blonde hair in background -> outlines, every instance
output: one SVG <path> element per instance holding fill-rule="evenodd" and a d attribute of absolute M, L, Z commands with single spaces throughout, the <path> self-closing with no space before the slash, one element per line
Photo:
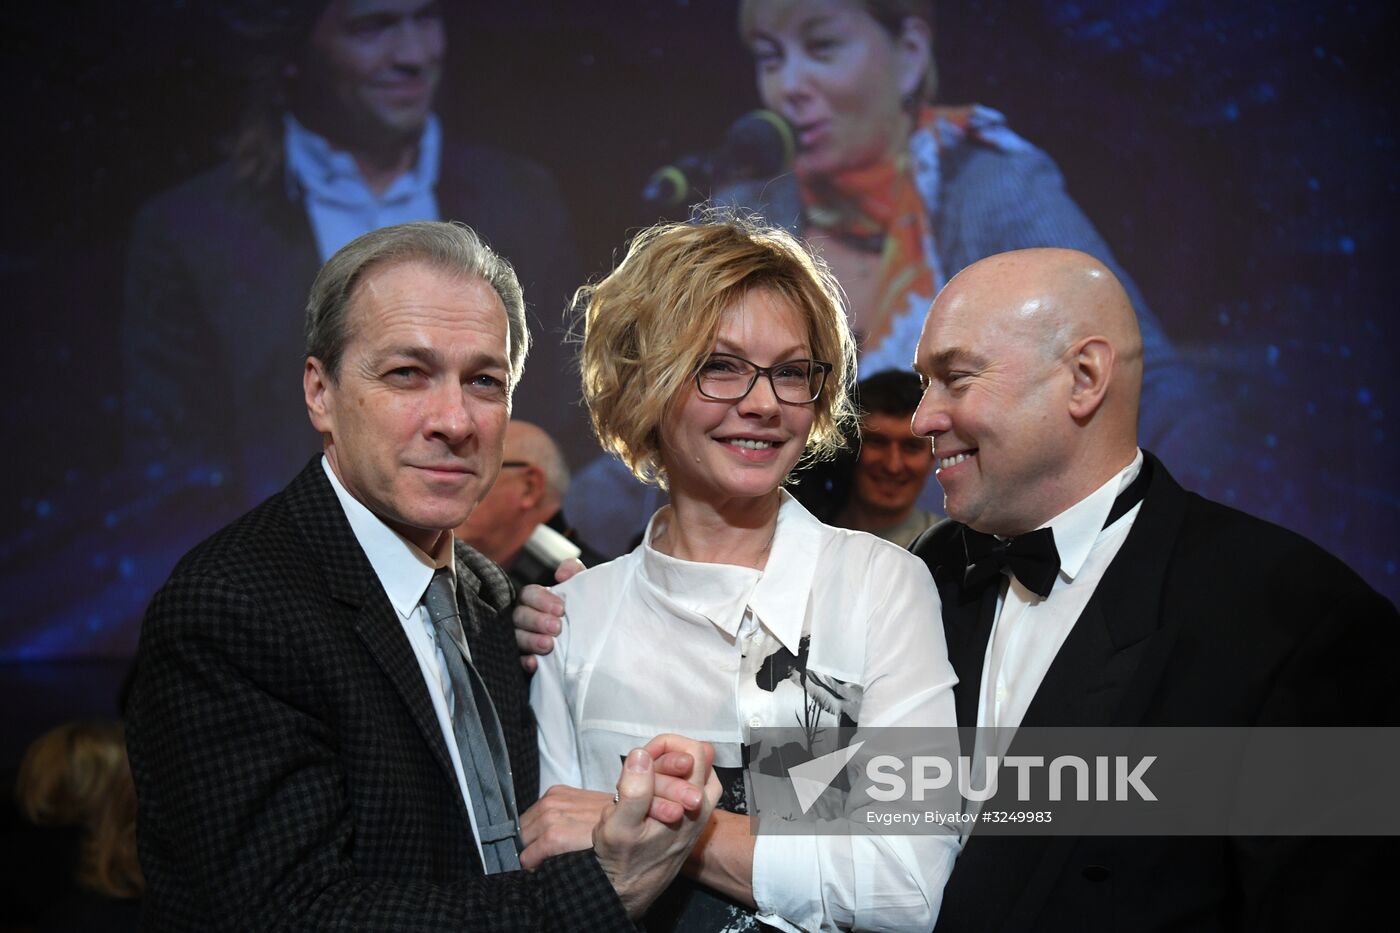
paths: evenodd
<path fill-rule="evenodd" d="M 665 223 L 636 234 L 622 263 L 602 281 L 578 290 L 574 306 L 585 305 L 581 363 L 582 387 L 596 436 L 604 448 L 618 456 L 640 480 L 667 486 L 659 455 L 660 427 L 670 406 L 693 387 L 694 376 L 714 345 L 724 312 L 750 290 L 766 288 L 785 298 L 803 318 L 812 357 L 833 365 L 824 390 L 814 404 L 814 421 L 803 460 L 829 456 L 842 446 L 842 431 L 854 418 L 847 390 L 855 373 L 855 344 L 846 317 L 839 286 L 825 264 L 788 232 L 762 224 L 758 219 L 719 211 L 703 211 L 694 223 Z"/>
<path fill-rule="evenodd" d="M 20 810 L 33 823 L 40 826 L 75 826 L 83 832 L 77 880 L 85 887 L 112 898 L 140 898 L 145 886 L 136 850 L 136 797 L 125 745 L 123 727 L 117 722 L 67 723 L 50 730 L 31 743 L 23 759 L 16 782 L 16 797 Z"/>

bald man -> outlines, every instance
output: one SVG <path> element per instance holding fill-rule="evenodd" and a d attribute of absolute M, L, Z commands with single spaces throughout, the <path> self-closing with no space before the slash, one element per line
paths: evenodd
<path fill-rule="evenodd" d="M 602 556 L 578 538 L 563 515 L 562 502 L 570 483 L 570 471 L 558 446 L 541 427 L 527 421 L 512 419 L 505 434 L 502 469 L 494 485 L 465 522 L 455 529 L 456 536 L 500 565 L 519 589 L 531 583 L 554 584 L 556 568 L 563 559 L 577 557 L 590 567 L 602 562 Z"/>
<path fill-rule="evenodd" d="M 983 726 L 1296 726 L 1400 724 L 1394 695 L 1400 628 L 1394 608 L 1336 559 L 1300 536 L 1182 490 L 1162 464 L 1135 444 L 1143 350 L 1133 309 L 1121 285 L 1099 261 L 1076 251 L 1040 249 L 996 255 L 966 268 L 937 297 L 926 320 L 915 361 L 927 388 L 913 419 L 914 432 L 931 437 L 949 520 L 921 536 L 912 547 L 928 563 L 940 590 L 960 724 Z M 972 833 L 944 892 L 938 930 L 1347 929 L 1347 915 L 1378 885 L 1379 846 L 1355 840 L 1272 838 L 990 836 Z"/>
<path fill-rule="evenodd" d="M 930 308 L 914 363 L 927 385 L 913 420 L 914 432 L 931 437 L 949 520 L 922 535 L 911 547 L 928 564 L 938 586 L 961 726 L 1400 726 L 1394 685 L 1400 681 L 1400 621 L 1394 607 L 1330 554 L 1291 532 L 1182 490 L 1159 460 L 1136 447 L 1136 423 L 1142 372 L 1141 342 L 1130 301 L 1114 276 L 1095 259 L 1077 251 L 1042 249 L 999 254 L 968 267 L 950 281 Z M 1006 836 L 971 833 L 944 891 L 937 930 L 1315 930 L 1359 928 L 1390 879 L 1381 874 L 1390 839 Z M 532 587 L 515 617 L 521 650 L 546 652 L 559 628 L 562 600 Z M 997 541 L 1011 539 L 1013 574 L 998 565 Z"/>

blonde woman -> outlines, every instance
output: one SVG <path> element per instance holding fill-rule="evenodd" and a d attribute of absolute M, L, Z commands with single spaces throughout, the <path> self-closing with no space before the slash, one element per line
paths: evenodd
<path fill-rule="evenodd" d="M 583 389 L 597 437 L 639 478 L 666 488 L 671 503 L 656 513 L 634 552 L 578 575 L 554 591 L 564 599 L 565 621 L 554 652 L 542 658 L 531 694 L 540 725 L 541 786 L 572 785 L 589 791 L 550 790 L 524 828 L 527 842 L 546 837 L 563 847 L 570 832 L 595 823 L 622 754 L 659 731 L 676 731 L 713 743 L 724 794 L 684 873 L 647 917 L 650 929 L 745 930 L 767 923 L 786 929 L 930 929 L 956 849 L 951 839 L 925 836 L 755 837 L 750 830 L 741 764 L 751 729 L 764 726 L 953 726 L 953 673 L 946 656 L 936 591 L 922 563 L 897 547 L 867 534 L 823 526 L 781 487 L 799 459 L 830 453 L 851 413 L 845 390 L 853 376 L 854 344 L 832 275 L 789 233 L 723 217 L 706 223 L 657 226 L 638 235 L 617 270 L 584 292 Z"/>

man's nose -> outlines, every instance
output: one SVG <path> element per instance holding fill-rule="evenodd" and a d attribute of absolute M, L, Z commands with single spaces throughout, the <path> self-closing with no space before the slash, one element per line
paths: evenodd
<path fill-rule="evenodd" d="M 434 386 L 427 402 L 428 409 L 425 415 L 424 430 L 429 436 L 441 438 L 450 445 L 455 445 L 469 437 L 475 430 L 474 414 L 466 392 L 455 381 L 444 380 L 441 385 Z"/>
<path fill-rule="evenodd" d="M 933 437 L 951 429 L 951 419 L 949 415 L 945 397 L 938 385 L 930 385 L 925 391 L 914 413 L 911 423 L 911 428 L 914 434 L 920 436 Z"/>
<path fill-rule="evenodd" d="M 420 20 L 413 17 L 407 17 L 395 27 L 392 50 L 394 64 L 403 67 L 425 67 L 441 56 L 444 42 L 441 22 L 436 20 Z"/>
<path fill-rule="evenodd" d="M 897 444 L 889 444 L 879 451 L 879 465 L 888 473 L 894 474 L 901 472 L 904 464 L 901 450 Z"/>

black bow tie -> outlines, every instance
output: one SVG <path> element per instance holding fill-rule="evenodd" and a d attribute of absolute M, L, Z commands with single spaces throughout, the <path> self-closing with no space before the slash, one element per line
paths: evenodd
<path fill-rule="evenodd" d="M 1009 539 L 1002 539 L 967 528 L 962 529 L 966 558 L 964 577 L 964 588 L 969 591 L 979 590 L 995 579 L 1007 568 L 1028 589 L 1043 598 L 1048 597 L 1059 572 L 1060 560 L 1052 528 L 1046 527 Z"/>
<path fill-rule="evenodd" d="M 964 591 L 973 594 L 992 581 L 1006 568 L 1027 588 L 1042 598 L 1048 597 L 1060 570 L 1060 559 L 1051 528 L 1046 527 L 1009 539 L 1003 539 L 962 526 Z M 1139 474 L 1117 497 L 1102 527 L 1107 528 L 1144 499 L 1151 476 L 1152 460 L 1146 457 Z"/>

